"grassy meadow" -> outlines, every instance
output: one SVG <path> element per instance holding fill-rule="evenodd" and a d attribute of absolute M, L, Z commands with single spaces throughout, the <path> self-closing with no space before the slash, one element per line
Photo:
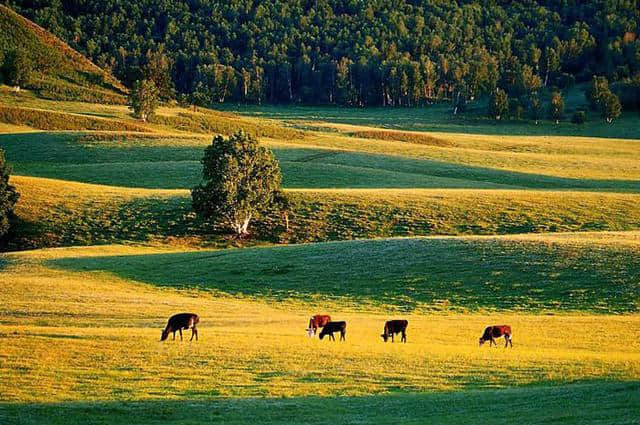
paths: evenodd
<path fill-rule="evenodd" d="M 0 145 L 13 169 L 11 180 L 20 193 L 16 225 L 0 259 L 0 420 L 2 424 L 73 423 L 294 423 L 569 423 L 634 424 L 640 419 L 640 145 L 640 134 L 631 115 L 609 125 L 594 120 L 581 127 L 570 124 L 493 123 L 486 120 L 450 116 L 446 108 L 365 110 L 289 107 L 244 107 L 221 111 L 163 106 L 150 124 L 133 120 L 126 106 L 45 100 L 27 91 L 15 94 L 0 88 Z M 288 231 L 278 216 L 259 217 L 253 225 L 251 242 L 229 239 L 224 226 L 205 223 L 192 212 L 189 189 L 200 181 L 200 159 L 213 134 L 228 134 L 240 128 L 246 128 L 273 150 L 281 165 L 284 188 L 294 202 Z M 159 342 L 160 331 L 170 313 L 190 310 L 201 315 L 200 342 Z M 325 312 L 348 321 L 346 344 L 306 338 L 305 329 L 310 314 Z M 478 347 L 478 338 L 486 324 L 511 324 L 514 349 Z M 409 319 L 408 344 L 384 344 L 379 336 L 385 320 L 398 317 Z"/>
<path fill-rule="evenodd" d="M 309 300 L 291 297 L 274 302 L 248 293 L 235 293 L 232 283 L 214 294 L 193 286 L 185 288 L 176 268 L 188 253 L 165 247 L 106 246 L 29 251 L 4 255 L 0 276 L 13 284 L 0 286 L 3 299 L 1 333 L 5 342 L 0 348 L 2 362 L 0 388 L 5 397 L 0 408 L 4 423 L 36 423 L 51 414 L 68 423 L 83 422 L 89 413 L 109 423 L 127 422 L 132 411 L 143 410 L 139 423 L 171 417 L 187 422 L 195 419 L 187 412 L 179 412 L 179 400 L 195 403 L 195 418 L 206 419 L 208 405 L 220 420 L 237 418 L 235 409 L 246 402 L 249 412 L 285 396 L 292 404 L 285 416 L 265 419 L 276 422 L 296 419 L 299 410 L 310 422 L 325 421 L 323 409 L 338 408 L 328 418 L 349 406 L 350 415 L 361 414 L 375 421 L 386 405 L 403 404 L 415 411 L 402 417 L 409 423 L 423 415 L 452 420 L 470 420 L 479 413 L 470 407 L 492 399 L 500 403 L 538 395 L 542 402 L 530 410 L 518 402 L 514 411 L 546 410 L 539 420 L 566 416 L 575 422 L 588 412 L 562 406 L 567 397 L 590 399 L 606 392 L 603 403 L 611 410 L 597 414 L 604 420 L 628 422 L 637 417 L 637 382 L 640 378 L 640 318 L 636 315 L 595 315 L 573 312 L 540 315 L 508 308 L 495 312 L 482 309 L 474 312 L 402 313 L 373 302 L 364 310 L 338 297 Z M 159 335 L 168 311 L 197 311 L 201 314 L 200 342 L 159 342 Z M 306 338 L 304 331 L 309 314 L 320 309 L 348 322 L 347 344 Z M 514 349 L 478 347 L 477 339 L 485 324 L 494 321 L 510 323 L 514 329 Z M 384 320 L 399 314 L 409 319 L 408 344 L 384 344 L 379 336 Z M 162 285 L 109 269 L 107 259 L 135 270 L 163 270 L 165 281 Z M 357 290 L 373 301 L 388 277 L 379 276 Z M 461 394 L 469 394 L 472 405 L 451 411 L 436 407 L 445 400 L 457 400 Z M 571 300 L 572 291 L 540 292 L 549 302 Z M 190 264 L 209 271 L 218 269 L 216 257 L 209 252 L 208 257 Z M 461 292 L 474 290 L 473 278 L 460 272 Z M 636 246 L 639 240 L 621 235 L 618 244 Z M 605 241 L 595 243 L 606 250 L 616 236 L 600 235 Z M 260 274 L 263 264 L 242 264 L 247 271 Z M 607 293 L 598 295 L 605 304 L 611 300 Z M 572 281 L 574 290 L 589 290 Z M 321 286 L 310 295 L 323 295 Z M 430 284 L 437 285 L 439 279 L 432 276 Z"/>

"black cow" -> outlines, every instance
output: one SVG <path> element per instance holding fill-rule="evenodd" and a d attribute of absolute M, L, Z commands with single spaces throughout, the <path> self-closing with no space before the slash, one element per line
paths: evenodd
<path fill-rule="evenodd" d="M 319 339 L 322 340 L 325 335 L 329 335 L 331 340 L 335 341 L 334 332 L 340 332 L 340 341 L 346 341 L 345 337 L 346 331 L 346 321 L 338 321 L 336 322 L 330 322 L 326 324 L 319 335 Z"/>
<path fill-rule="evenodd" d="M 401 341 L 406 343 L 406 331 L 408 324 L 408 320 L 391 320 L 386 322 L 384 328 L 384 332 L 381 336 L 386 343 L 389 337 L 391 337 L 392 342 L 394 342 L 394 335 L 400 333 L 402 334 Z"/>

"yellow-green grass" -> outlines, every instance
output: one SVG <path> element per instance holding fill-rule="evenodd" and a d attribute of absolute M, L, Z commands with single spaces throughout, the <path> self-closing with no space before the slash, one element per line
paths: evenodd
<path fill-rule="evenodd" d="M 162 254 L 128 255 L 56 260 L 47 264 L 68 270 L 105 272 L 156 286 L 203 290 L 218 294 L 282 301 L 294 300 L 311 304 L 336 301 L 360 309 L 378 306 L 399 311 L 483 311 L 487 310 L 550 311 L 635 312 L 640 309 L 640 232 L 603 234 L 600 241 L 587 232 L 567 236 L 545 235 L 527 235 L 495 237 L 469 237 L 403 238 L 354 241 Z"/>
<path fill-rule="evenodd" d="M 290 188 L 512 188 L 629 191 L 640 191 L 640 184 L 634 173 L 637 161 L 628 160 L 629 168 L 620 172 L 623 178 L 596 178 L 598 171 L 585 163 L 586 175 L 580 178 L 511 171 L 495 168 L 429 159 L 425 157 L 412 157 L 413 153 L 393 152 L 391 147 L 378 153 L 367 149 L 375 144 L 410 145 L 405 143 L 365 141 L 349 150 L 348 145 L 338 141 L 328 141 L 325 147 L 300 143 L 276 141 L 269 138 L 266 143 L 274 150 L 283 171 L 283 186 Z M 18 174 L 130 187 L 161 188 L 191 188 L 199 182 L 201 170 L 199 161 L 206 145 L 210 143 L 210 137 L 158 133 L 154 134 L 132 133 L 96 133 L 59 132 L 37 133 L 30 132 L 0 135 L 0 145 L 14 170 Z M 602 167 L 612 167 L 614 163 L 623 164 L 625 155 L 633 159 L 635 141 L 627 150 L 612 143 L 608 156 L 602 154 Z M 602 153 L 594 149 L 586 158 L 595 160 Z M 551 151 L 544 155 L 551 158 L 558 155 Z M 312 142 L 324 143 L 321 136 Z M 485 158 L 492 155 L 485 152 Z M 422 146 L 412 145 L 418 149 Z"/>
<path fill-rule="evenodd" d="M 527 135 L 549 135 L 639 139 L 640 131 L 637 125 L 638 111 L 628 111 L 612 124 L 606 123 L 597 112 L 587 112 L 588 120 L 584 125 L 577 125 L 569 122 L 572 113 L 577 109 L 587 109 L 586 100 L 581 92 L 583 86 L 572 90 L 568 100 L 566 118 L 556 125 L 554 121 L 543 119 L 538 125 L 528 120 L 507 120 L 497 121 L 488 117 L 486 105 L 478 102 L 468 113 L 455 115 L 451 114 L 451 105 L 447 103 L 419 108 L 383 108 L 379 107 L 357 108 L 344 108 L 325 106 L 221 105 L 220 108 L 249 116 L 273 118 L 293 123 L 302 128 L 322 128 L 327 122 L 380 127 L 384 128 L 414 131 L 526 136 Z"/>
<path fill-rule="evenodd" d="M 308 147 L 312 145 L 324 149 L 356 151 L 362 153 L 398 156 L 409 158 L 437 161 L 455 164 L 525 173 L 537 175 L 584 179 L 621 180 L 637 180 L 640 176 L 639 160 L 640 148 L 638 141 L 548 136 L 497 136 L 458 134 L 430 133 L 433 137 L 445 140 L 453 146 L 442 146 L 363 138 L 358 138 L 324 133 L 296 143 Z"/>
<path fill-rule="evenodd" d="M 256 412 L 255 421 L 270 413 L 260 411 L 259 406 L 278 407 L 273 397 L 297 397 L 280 403 L 301 403 L 296 409 L 341 407 L 353 399 L 352 409 L 373 420 L 375 411 L 384 416 L 380 403 L 417 410 L 394 420 L 412 423 L 427 414 L 475 416 L 473 409 L 434 408 L 438 403 L 465 398 L 468 390 L 512 388 L 506 391 L 470 392 L 471 406 L 490 400 L 520 400 L 514 408 L 531 421 L 542 405 L 552 410 L 557 421 L 580 413 L 556 401 L 583 397 L 594 402 L 600 393 L 608 411 L 604 423 L 620 423 L 634 418 L 638 411 L 627 404 L 637 401 L 637 382 L 640 378 L 640 315 L 534 314 L 527 312 L 503 311 L 468 314 L 405 314 L 374 305 L 363 311 L 338 299 L 310 304 L 293 300 L 273 304 L 243 296 L 215 295 L 193 289 L 158 288 L 105 271 L 60 268 L 61 262 L 93 261 L 95 256 L 110 257 L 125 268 L 131 256 L 171 255 L 172 249 L 112 246 L 29 251 L 3 255 L 0 272 L 1 322 L 0 369 L 0 391 L 3 395 L 0 416 L 15 424 L 46 419 L 47 412 L 55 412 L 53 421 L 81 422 L 94 413 L 101 421 L 143 423 L 177 415 L 176 421 L 195 420 L 176 411 L 179 401 L 187 412 L 191 402 L 196 403 L 194 418 L 205 419 L 205 405 L 219 411 L 222 419 L 233 415 L 232 404 Z M 160 330 L 169 314 L 180 311 L 192 311 L 201 314 L 200 342 L 159 342 Z M 304 330 L 310 313 L 327 312 L 348 322 L 346 344 L 306 338 Z M 478 347 L 477 340 L 485 324 L 510 323 L 514 333 L 514 349 Z M 384 344 L 379 336 L 385 319 L 404 316 L 410 321 L 407 344 Z M 312 422 L 323 422 L 324 411 L 302 413 Z M 620 236 L 620 245 L 637 244 L 637 237 Z M 324 398 L 325 396 L 364 396 L 359 399 Z M 296 420 L 289 408 L 280 419 Z M 216 267 L 206 270 L 211 277 L 218 273 Z M 423 393 L 427 394 L 388 396 L 394 393 Z M 248 397 L 264 397 L 268 399 L 229 400 Z M 121 405 L 122 401 L 140 401 L 134 405 Z M 432 394 L 444 391 L 465 391 L 461 393 Z M 135 418 L 125 416 L 138 411 Z M 529 399 L 539 397 L 539 404 Z M 167 274 L 173 270 L 165 264 Z M 385 285 L 383 280 L 371 284 Z"/>
<path fill-rule="evenodd" d="M 166 105 L 159 107 L 150 122 L 143 122 L 134 118 L 131 109 L 124 105 L 114 105 L 73 101 L 55 101 L 40 98 L 29 92 L 14 93 L 7 87 L 0 87 L 0 109 L 15 113 L 11 114 L 6 113 L 0 114 L 0 121 L 12 124 L 28 121 L 31 127 L 44 130 L 109 130 L 153 132 L 168 134 L 192 134 L 196 136 L 204 134 L 231 134 L 241 129 L 260 137 L 282 138 L 295 139 L 304 137 L 304 132 L 284 126 L 276 120 L 248 118 L 230 113 L 201 108 L 196 111 L 178 106 Z M 64 117 L 68 117 L 69 122 L 65 122 Z"/>
<path fill-rule="evenodd" d="M 507 234 L 531 232 L 555 232 L 609 230 L 634 230 L 640 227 L 639 196 L 634 194 L 550 191 L 468 190 L 430 189 L 394 190 L 371 189 L 345 189 L 341 190 L 288 190 L 294 203 L 290 219 L 290 230 L 286 231 L 279 216 L 264 217 L 252 223 L 251 230 L 256 239 L 278 242 L 307 242 L 378 237 L 449 234 Z M 160 241 L 192 245 L 227 242 L 222 235 L 227 230 L 223 224 L 212 226 L 202 222 L 192 211 L 190 195 L 187 190 L 145 189 L 123 188 L 32 177 L 12 176 L 10 180 L 21 194 L 16 210 L 19 220 L 10 239 L 10 248 L 81 245 L 122 241 Z"/>

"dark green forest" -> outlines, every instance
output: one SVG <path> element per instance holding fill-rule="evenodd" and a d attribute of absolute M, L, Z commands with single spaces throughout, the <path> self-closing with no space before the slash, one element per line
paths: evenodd
<path fill-rule="evenodd" d="M 137 79 L 153 79 L 165 98 L 175 97 L 203 105 L 219 102 L 333 104 L 356 106 L 414 106 L 446 100 L 462 107 L 482 94 L 495 94 L 498 87 L 524 108 L 534 109 L 538 106 L 537 92 L 546 88 L 564 89 L 576 83 L 592 81 L 594 75 L 605 77 L 612 88 L 617 88 L 623 108 L 637 108 L 640 100 L 640 0 L 527 0 L 523 1 L 421 0 L 283 0 L 265 1 L 243 0 L 11 0 L 4 3 L 57 35 L 131 87 Z"/>

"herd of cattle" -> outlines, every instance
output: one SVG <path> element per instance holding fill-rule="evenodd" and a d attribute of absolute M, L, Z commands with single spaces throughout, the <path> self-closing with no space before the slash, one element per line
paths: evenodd
<path fill-rule="evenodd" d="M 308 327 L 306 330 L 309 337 L 312 337 L 317 334 L 318 329 L 321 329 L 319 336 L 321 340 L 328 335 L 331 340 L 335 341 L 334 333 L 340 332 L 340 341 L 346 341 L 346 327 L 347 325 L 345 321 L 332 321 L 330 315 L 315 315 L 310 317 Z M 173 334 L 173 340 L 175 340 L 175 335 L 178 331 L 182 341 L 182 330 L 192 329 L 191 341 L 195 337 L 198 341 L 198 334 L 196 326 L 199 322 L 199 315 L 192 313 L 179 313 L 170 317 L 166 326 L 161 335 L 161 341 L 166 340 L 170 332 Z M 512 334 L 511 327 L 507 325 L 496 325 L 492 326 L 487 326 L 479 340 L 479 345 L 482 346 L 485 342 L 489 341 L 490 345 L 497 344 L 495 338 L 505 337 L 505 348 L 509 346 L 513 348 L 512 341 Z M 390 320 L 385 322 L 382 337 L 385 343 L 390 338 L 394 343 L 394 335 L 401 334 L 401 342 L 407 342 L 406 331 L 408 324 L 408 320 Z"/>

